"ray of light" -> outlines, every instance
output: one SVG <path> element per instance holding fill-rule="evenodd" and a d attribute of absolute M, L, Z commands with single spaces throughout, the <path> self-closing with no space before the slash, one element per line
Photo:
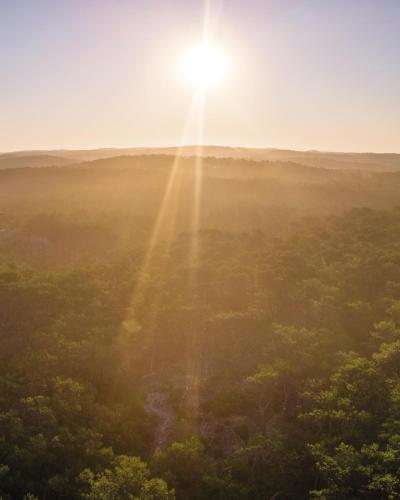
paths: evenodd
<path fill-rule="evenodd" d="M 161 201 L 140 267 L 125 318 L 122 324 L 123 330 L 130 325 L 142 327 L 138 322 L 137 310 L 142 307 L 151 275 L 157 265 L 157 275 L 158 283 L 162 283 L 167 273 L 169 265 L 168 259 L 170 247 L 175 233 L 177 212 L 179 208 L 179 202 L 181 163 L 184 161 L 181 154 L 185 136 L 195 109 L 195 101 L 194 96 L 187 114 L 182 132 L 182 139 L 173 159 L 167 179 Z M 146 336 L 145 343 L 150 354 L 147 376 L 153 373 L 154 356 L 155 348 L 154 328 L 156 324 L 158 308 L 162 299 L 163 290 L 157 289 L 150 302 L 146 304 L 145 320 Z M 120 354 L 120 370 L 129 370 L 132 362 L 131 352 L 122 350 Z M 162 252 L 156 252 L 157 246 L 163 238 Z"/>
<path fill-rule="evenodd" d="M 151 235 L 143 262 L 141 268 L 140 276 L 133 295 L 132 306 L 134 307 L 140 295 L 141 289 L 153 257 L 155 247 L 159 241 L 161 231 L 167 224 L 168 213 L 175 213 L 176 216 L 178 194 L 175 192 L 175 197 L 174 210 L 172 210 L 172 195 L 177 186 L 175 186 L 181 160 L 181 151 L 184 143 L 182 139 L 181 145 L 178 148 L 169 176 L 158 214 Z M 193 111 L 197 114 L 197 152 L 195 162 L 195 171 L 193 217 L 191 230 L 192 234 L 192 240 L 191 263 L 193 264 L 197 256 L 198 244 L 198 233 L 200 218 L 201 188 L 202 182 L 202 146 L 203 140 L 205 96 L 205 88 L 201 88 L 194 94 L 191 106 L 187 116 L 182 136 L 184 138 L 186 129 Z M 204 46 L 208 46 L 209 36 L 210 0 L 205 0 L 202 42 Z M 170 217 L 168 222 L 170 226 L 169 233 L 173 234 L 173 225 L 174 217 Z"/>
<path fill-rule="evenodd" d="M 181 145 L 178 147 L 169 172 L 160 204 L 142 262 L 137 281 L 133 291 L 131 303 L 128 313 L 132 318 L 137 319 L 136 312 L 146 294 L 148 279 L 152 271 L 156 273 L 158 288 L 149 302 L 145 304 L 146 342 L 150 354 L 149 361 L 149 375 L 153 373 L 153 359 L 157 353 L 155 342 L 155 329 L 162 299 L 164 278 L 168 276 L 170 261 L 170 248 L 176 234 L 176 220 L 182 198 L 180 194 L 184 168 L 180 168 L 184 161 L 181 155 L 184 139 L 191 117 L 195 114 L 197 144 L 193 177 L 190 172 L 186 178 L 194 179 L 191 227 L 191 237 L 189 253 L 189 264 L 190 270 L 187 279 L 187 303 L 190 307 L 192 314 L 196 314 L 196 262 L 198 257 L 201 210 L 202 184 L 205 95 L 204 87 L 195 92 L 183 129 Z M 200 358 L 201 352 L 199 332 L 190 323 L 184 336 L 186 345 L 182 347 L 186 355 L 186 387 L 181 401 L 189 411 L 192 424 L 197 427 L 199 423 L 201 368 Z M 204 7 L 203 38 L 202 43 L 207 46 L 209 39 L 210 0 L 205 0 Z M 122 364 L 125 358 L 129 364 L 129 353 L 122 353 Z M 162 250 L 157 249 L 162 238 L 163 242 Z M 193 321 L 194 326 L 200 321 Z"/>
<path fill-rule="evenodd" d="M 194 183 L 193 214 L 191 231 L 192 239 L 191 244 L 189 285 L 191 293 L 192 307 L 195 308 L 196 298 L 197 264 L 199 249 L 199 238 L 203 173 L 203 152 L 204 130 L 205 98 L 205 85 L 199 89 L 196 97 L 197 105 L 197 148 L 195 162 Z M 200 332 L 192 330 L 189 333 L 188 343 L 187 360 L 187 382 L 184 396 L 183 398 L 189 413 L 192 419 L 192 424 L 198 433 L 200 412 L 201 358 L 201 344 Z M 207 47 L 209 40 L 210 12 L 210 0 L 205 0 L 204 9 L 203 34 L 203 46 Z"/>
<path fill-rule="evenodd" d="M 166 241 L 171 242 L 172 240 L 176 215 L 178 209 L 179 187 L 177 184 L 177 180 L 182 159 L 182 149 L 184 145 L 183 139 L 195 106 L 195 99 L 193 98 L 191 106 L 186 118 L 186 120 L 182 135 L 182 141 L 176 152 L 168 177 L 161 203 L 156 218 L 142 263 L 138 281 L 135 287 L 131 304 L 131 308 L 134 308 L 138 301 L 150 267 L 154 254 L 155 248 L 160 241 L 160 237 L 162 230 L 167 236 Z"/>
<path fill-rule="evenodd" d="M 197 148 L 195 164 L 194 189 L 193 211 L 192 230 L 192 238 L 191 259 L 192 273 L 195 273 L 194 268 L 198 254 L 198 242 L 199 238 L 201 198 L 202 186 L 203 153 L 204 131 L 205 99 L 205 94 L 206 90 L 204 86 L 197 90 L 196 98 L 197 104 Z M 207 48 L 209 41 L 210 17 L 210 0 L 205 0 L 204 7 L 204 14 L 202 42 L 203 46 Z"/>

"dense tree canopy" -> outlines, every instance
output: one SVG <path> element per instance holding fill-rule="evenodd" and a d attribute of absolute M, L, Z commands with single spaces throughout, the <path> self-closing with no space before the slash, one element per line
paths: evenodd
<path fill-rule="evenodd" d="M 17 195 L 18 210 L 4 212 L 0 244 L 0 493 L 3 500 L 19 499 L 126 500 L 311 498 L 330 499 L 400 499 L 400 209 L 361 208 L 324 214 L 319 203 L 314 218 L 302 211 L 289 215 L 282 207 L 249 206 L 258 227 L 248 227 L 246 216 L 224 230 L 225 208 L 235 213 L 234 199 L 224 199 L 226 184 L 219 193 L 215 180 L 206 179 L 205 191 L 222 197 L 211 220 L 193 234 L 178 215 L 170 234 L 164 232 L 149 250 L 154 218 L 136 220 L 128 227 L 125 207 L 97 207 L 93 213 L 61 210 L 56 201 L 43 198 L 37 212 L 28 216 Z M 373 204 L 382 192 L 378 184 L 375 196 L 362 192 Z M 222 179 L 229 171 L 229 162 L 219 173 Z M 51 170 L 51 183 L 59 174 Z M 336 192 L 338 204 L 344 193 Z"/>

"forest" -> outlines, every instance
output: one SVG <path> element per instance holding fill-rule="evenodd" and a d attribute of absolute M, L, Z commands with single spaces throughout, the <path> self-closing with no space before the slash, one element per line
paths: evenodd
<path fill-rule="evenodd" d="M 0 170 L 0 499 L 5 500 L 185 500 L 400 499 L 400 210 L 399 206 L 400 172 L 342 168 L 327 169 L 294 162 L 187 156 L 139 155 L 102 158 L 59 166 L 24 166 Z"/>

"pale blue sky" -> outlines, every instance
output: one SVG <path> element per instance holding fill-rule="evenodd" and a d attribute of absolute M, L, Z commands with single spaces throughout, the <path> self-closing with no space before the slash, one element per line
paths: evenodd
<path fill-rule="evenodd" d="M 23 149 L 174 145 L 181 142 L 194 143 L 198 138 L 194 119 L 187 119 L 193 91 L 181 74 L 179 63 L 185 50 L 200 42 L 203 22 L 204 0 L 0 0 L 0 151 Z M 311 149 L 400 152 L 400 0 L 210 0 L 210 30 L 213 42 L 225 52 L 231 64 L 231 70 L 225 81 L 207 93 L 203 142 L 210 144 Z"/>

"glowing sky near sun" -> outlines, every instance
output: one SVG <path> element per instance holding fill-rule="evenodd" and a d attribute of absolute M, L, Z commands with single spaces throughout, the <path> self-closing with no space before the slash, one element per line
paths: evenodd
<path fill-rule="evenodd" d="M 0 151 L 21 149 L 175 145 L 182 142 L 195 143 L 198 139 L 196 120 L 190 121 L 189 111 L 193 105 L 193 88 L 182 75 L 180 64 L 186 51 L 199 45 L 203 36 L 204 2 L 200 0 L 0 0 Z M 203 141 L 208 144 L 341 150 L 400 151 L 400 1 L 394 0 L 210 0 L 209 5 L 208 28 L 210 38 L 230 60 L 229 74 L 217 85 L 207 91 L 203 120 Z"/>

